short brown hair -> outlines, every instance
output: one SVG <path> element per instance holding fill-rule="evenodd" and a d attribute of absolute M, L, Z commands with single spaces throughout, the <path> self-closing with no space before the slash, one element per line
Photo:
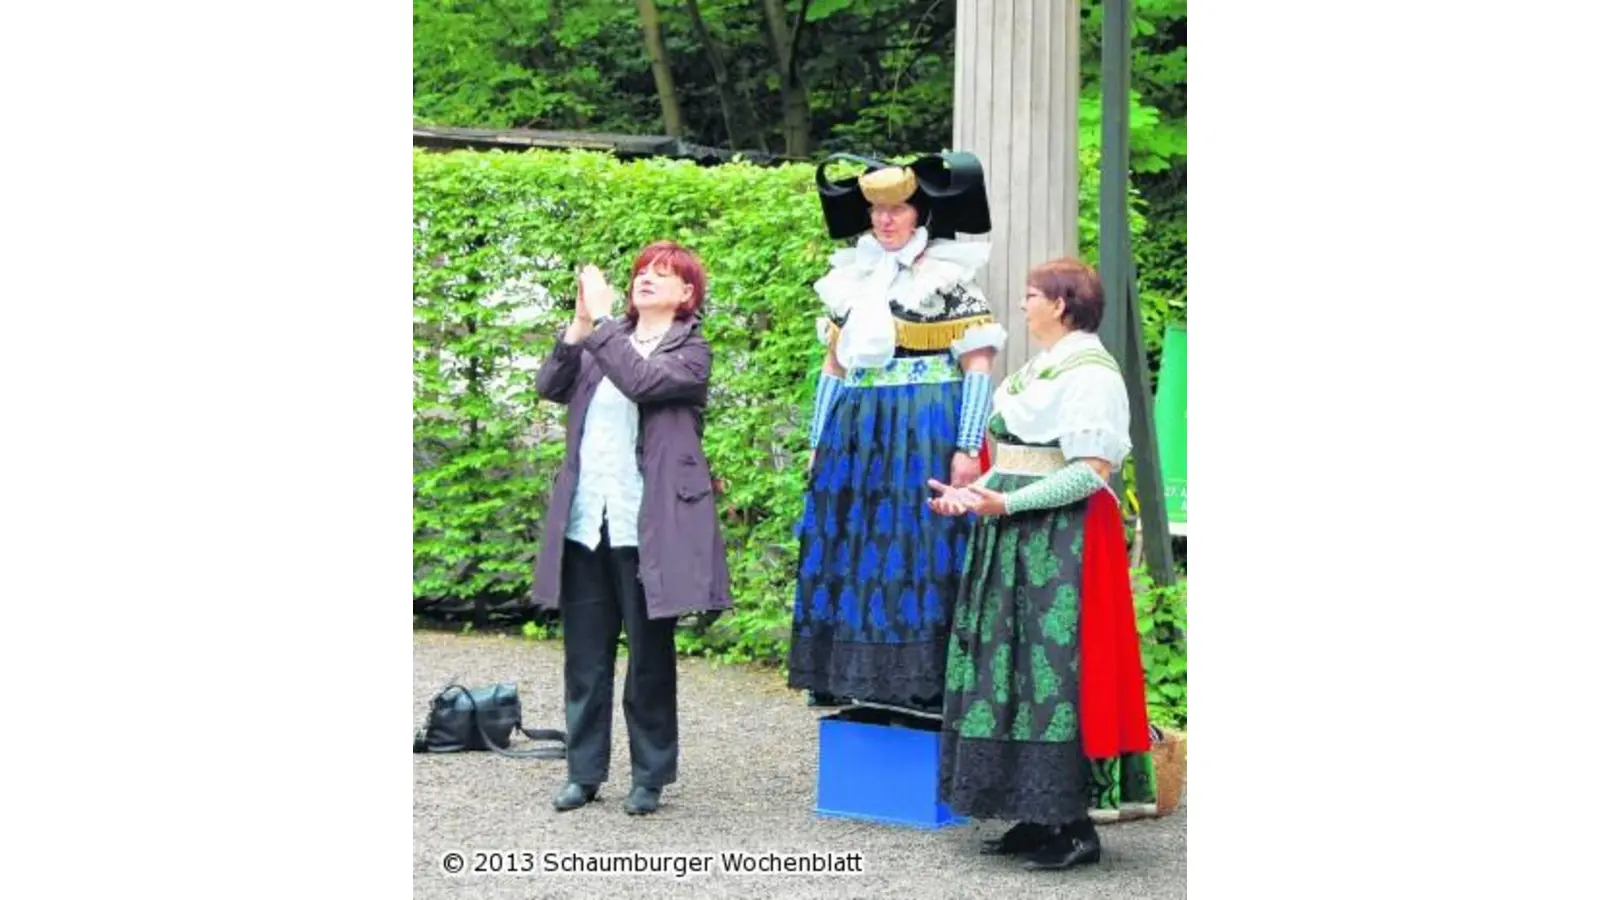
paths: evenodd
<path fill-rule="evenodd" d="M 1103 316 L 1105 301 L 1102 282 L 1096 270 L 1076 259 L 1064 256 L 1035 266 L 1028 274 L 1027 284 L 1041 293 L 1048 299 L 1065 301 L 1061 321 L 1070 320 L 1075 329 L 1092 333 L 1097 331 Z"/>
<path fill-rule="evenodd" d="M 702 263 L 694 252 L 674 242 L 665 240 L 652 243 L 644 248 L 633 263 L 630 278 L 630 288 L 627 294 L 626 316 L 632 321 L 637 321 L 638 314 L 632 300 L 631 282 L 643 271 L 658 264 L 683 280 L 691 292 L 691 296 L 681 304 L 675 312 L 675 317 L 680 320 L 687 319 L 698 311 L 705 298 L 706 274 Z"/>

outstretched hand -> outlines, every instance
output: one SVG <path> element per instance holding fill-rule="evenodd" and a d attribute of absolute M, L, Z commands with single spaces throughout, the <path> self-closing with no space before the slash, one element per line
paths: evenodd
<path fill-rule="evenodd" d="M 930 507 L 939 515 L 952 516 L 974 513 L 984 516 L 1005 515 L 1005 504 L 1004 495 L 978 485 L 956 488 L 931 479 L 927 483 L 939 495 L 929 500 Z"/>

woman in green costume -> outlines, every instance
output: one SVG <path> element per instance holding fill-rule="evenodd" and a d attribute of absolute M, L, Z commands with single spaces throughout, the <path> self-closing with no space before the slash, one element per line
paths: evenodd
<path fill-rule="evenodd" d="M 1044 349 L 997 390 L 989 427 L 994 449 L 991 468 L 969 488 L 956 489 L 932 480 L 934 510 L 943 515 L 979 514 L 955 604 L 948 658 L 940 766 L 940 794 L 957 815 L 1019 822 L 1000 838 L 983 842 L 982 853 L 1023 856 L 1025 869 L 1061 869 L 1100 860 L 1100 842 L 1091 819 L 1122 809 L 1153 811 L 1154 789 L 1148 755 L 1150 740 L 1125 544 L 1117 502 L 1106 481 L 1130 452 L 1128 399 L 1119 367 L 1096 335 L 1105 302 L 1096 271 L 1073 259 L 1058 259 L 1032 269 L 1023 308 L 1029 333 Z"/>

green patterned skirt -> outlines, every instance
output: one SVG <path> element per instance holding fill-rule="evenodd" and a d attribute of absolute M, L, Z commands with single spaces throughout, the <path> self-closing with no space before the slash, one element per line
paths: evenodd
<path fill-rule="evenodd" d="M 945 712 L 940 755 L 940 794 L 955 813 L 974 818 L 1062 824 L 1090 817 L 1098 820 L 1154 814 L 1155 784 L 1148 753 L 1090 762 L 1082 752 L 1077 722 L 1079 590 L 1087 501 L 1065 507 L 980 519 L 972 536 L 954 611 L 948 652 Z M 987 486 L 1004 493 L 1025 485 L 1038 476 L 995 473 Z"/>

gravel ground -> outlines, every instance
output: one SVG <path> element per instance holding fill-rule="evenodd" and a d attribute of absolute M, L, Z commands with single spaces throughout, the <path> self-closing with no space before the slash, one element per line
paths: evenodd
<path fill-rule="evenodd" d="M 628 817 L 621 808 L 629 786 L 626 732 L 620 709 L 622 663 L 620 659 L 613 733 L 612 781 L 601 788 L 601 801 L 573 812 L 555 813 L 550 802 L 565 780 L 565 761 L 513 760 L 487 753 L 414 755 L 414 896 L 418 898 L 639 897 L 972 897 L 976 896 L 1161 898 L 1186 896 L 1186 806 L 1165 818 L 1100 826 L 1104 850 L 1101 865 L 1065 872 L 1029 873 L 1012 862 L 977 855 L 977 840 L 1001 833 L 1009 822 L 957 826 L 934 832 L 815 817 L 813 813 L 817 714 L 773 672 L 680 659 L 680 782 L 664 790 L 661 809 L 654 816 Z M 560 644 L 496 636 L 415 632 L 413 724 L 421 723 L 430 697 L 452 677 L 474 686 L 512 680 L 519 686 L 526 726 L 562 728 Z M 464 855 L 470 868 L 475 854 L 504 853 L 520 870 L 550 854 L 646 853 L 716 854 L 734 850 L 747 852 L 860 854 L 860 873 L 728 874 L 714 855 L 708 871 L 698 874 L 567 874 L 532 871 L 446 875 L 440 861 L 451 850 Z"/>

